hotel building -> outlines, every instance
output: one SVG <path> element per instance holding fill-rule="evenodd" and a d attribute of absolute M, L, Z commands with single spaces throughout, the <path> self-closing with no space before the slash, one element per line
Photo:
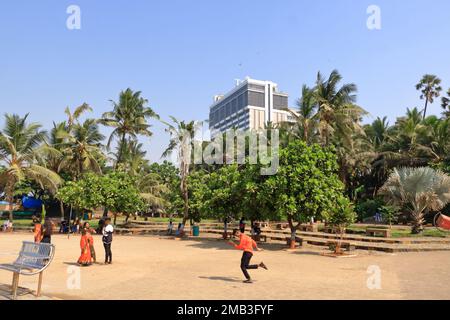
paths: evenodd
<path fill-rule="evenodd" d="M 270 121 L 273 125 L 281 122 L 293 121 L 292 115 L 287 111 L 288 107 L 288 94 L 278 91 L 278 85 L 271 81 L 263 81 L 251 79 L 248 77 L 244 80 L 238 82 L 234 89 L 224 95 L 218 95 L 214 97 L 214 103 L 210 106 L 209 121 L 209 126 L 212 138 L 213 137 L 232 128 L 242 130 L 263 129 Z"/>

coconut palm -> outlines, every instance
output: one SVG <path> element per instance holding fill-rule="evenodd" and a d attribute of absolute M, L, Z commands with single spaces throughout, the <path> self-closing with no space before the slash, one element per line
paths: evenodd
<path fill-rule="evenodd" d="M 180 121 L 171 116 L 171 120 L 173 121 L 174 125 L 164 122 L 167 126 L 166 130 L 170 135 L 171 137 L 168 148 L 164 152 L 162 157 L 168 157 L 177 149 L 177 156 L 179 164 L 179 170 L 181 179 L 180 188 L 184 203 L 183 226 L 189 218 L 189 196 L 187 180 L 189 174 L 194 136 L 198 125 L 196 121 L 192 121 L 188 122 Z"/>
<path fill-rule="evenodd" d="M 288 109 L 292 116 L 296 121 L 294 125 L 289 122 L 287 122 L 282 125 L 282 129 L 287 130 L 291 136 L 302 140 L 309 144 L 313 142 L 314 137 L 316 128 L 316 122 L 314 118 L 315 112 L 316 114 L 317 105 L 314 98 L 314 90 L 303 84 L 302 90 L 302 94 L 301 98 L 297 100 L 296 104 L 298 109 L 295 111 Z"/>
<path fill-rule="evenodd" d="M 450 118 L 450 90 L 449 88 L 446 94 L 447 96 L 442 97 L 442 101 L 441 105 L 444 110 L 443 114 L 444 114 L 445 117 Z"/>
<path fill-rule="evenodd" d="M 378 151 L 383 147 L 384 143 L 388 138 L 389 122 L 387 121 L 387 117 L 382 118 L 378 117 L 372 124 L 365 126 L 365 131 L 367 139 L 369 140 L 375 150 Z"/>
<path fill-rule="evenodd" d="M 337 70 L 333 70 L 328 79 L 324 79 L 320 72 L 318 73 L 314 93 L 314 98 L 317 103 L 318 110 L 316 115 L 318 122 L 318 130 L 322 143 L 327 146 L 330 144 L 330 140 L 336 128 L 340 128 L 342 132 L 352 128 L 356 125 L 355 120 L 365 113 L 363 109 L 355 105 L 357 88 L 355 84 L 345 84 L 338 88 L 338 85 L 342 79 L 342 77 Z"/>
<path fill-rule="evenodd" d="M 388 201 L 394 205 L 405 206 L 408 210 L 411 216 L 413 222 L 412 233 L 416 234 L 423 231 L 424 218 L 426 213 L 430 211 L 441 211 L 450 201 L 450 177 L 442 172 L 433 169 L 429 167 L 422 167 L 418 168 L 396 168 L 387 181 L 380 190 L 379 193 L 385 196 Z"/>
<path fill-rule="evenodd" d="M 64 141 L 62 145 L 63 160 L 60 166 L 72 173 L 75 179 L 79 179 L 82 174 L 87 171 L 91 171 L 101 173 L 101 167 L 99 163 L 104 157 L 101 143 L 105 137 L 100 132 L 96 119 L 88 119 L 81 123 L 75 122 L 69 131 L 60 131 L 57 136 Z"/>
<path fill-rule="evenodd" d="M 6 114 L 4 127 L 0 134 L 0 160 L 4 165 L 4 170 L 0 174 L 0 185 L 4 190 L 9 207 L 9 219 L 13 221 L 13 196 L 16 185 L 26 179 L 37 182 L 43 188 L 55 193 L 62 181 L 58 174 L 50 170 L 43 166 L 37 164 L 37 158 L 40 157 L 41 148 L 46 137 L 46 132 L 41 129 L 41 125 L 34 123 L 27 123 L 28 114 L 23 117 L 15 114 Z"/>
<path fill-rule="evenodd" d="M 151 125 L 148 124 L 148 118 L 159 118 L 157 114 L 149 107 L 146 106 L 148 100 L 143 98 L 140 91 L 134 92 L 129 88 L 120 93 L 119 99 L 118 103 L 111 100 L 113 106 L 113 110 L 109 112 L 104 113 L 100 122 L 103 125 L 114 128 L 108 140 L 107 147 L 109 149 L 111 144 L 114 139 L 118 139 L 118 143 L 125 145 L 127 139 L 136 140 L 139 135 L 148 137 L 152 136 L 152 132 L 150 130 Z M 116 165 L 123 162 L 123 149 L 122 147 L 117 155 Z"/>
<path fill-rule="evenodd" d="M 423 112 L 423 119 L 427 118 L 426 117 L 428 104 L 432 104 L 434 101 L 434 99 L 439 97 L 443 87 L 440 86 L 441 80 L 437 76 L 429 74 L 425 74 L 422 78 L 418 84 L 416 85 L 416 89 L 421 91 L 421 95 L 420 97 L 422 100 L 425 99 L 425 104 Z"/>

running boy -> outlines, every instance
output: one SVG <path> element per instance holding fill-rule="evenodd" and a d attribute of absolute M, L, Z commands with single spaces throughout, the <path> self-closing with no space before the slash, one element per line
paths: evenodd
<path fill-rule="evenodd" d="M 232 241 L 227 242 L 233 246 L 237 249 L 244 251 L 241 260 L 241 269 L 246 279 L 243 283 L 252 283 L 251 278 L 247 270 L 250 269 L 257 269 L 260 267 L 268 270 L 267 266 L 262 262 L 258 265 L 249 265 L 251 259 L 253 255 L 253 248 L 258 251 L 260 251 L 263 249 L 259 249 L 255 241 L 250 237 L 244 234 L 237 229 L 233 229 L 233 236 L 237 237 L 241 240 L 239 246 Z"/>

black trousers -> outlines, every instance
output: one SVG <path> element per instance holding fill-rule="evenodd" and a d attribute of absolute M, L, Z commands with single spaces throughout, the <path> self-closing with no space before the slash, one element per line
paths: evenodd
<path fill-rule="evenodd" d="M 103 243 L 105 251 L 105 263 L 110 262 L 112 262 L 112 258 L 111 243 Z"/>
<path fill-rule="evenodd" d="M 241 269 L 243 273 L 247 280 L 250 280 L 251 278 L 247 270 L 250 269 L 258 269 L 259 266 L 257 265 L 249 265 L 251 259 L 253 255 L 251 252 L 248 252 L 244 251 L 241 260 Z"/>
<path fill-rule="evenodd" d="M 51 236 L 47 235 L 47 236 L 44 235 L 41 241 L 41 243 L 45 243 L 50 244 L 51 242 Z"/>

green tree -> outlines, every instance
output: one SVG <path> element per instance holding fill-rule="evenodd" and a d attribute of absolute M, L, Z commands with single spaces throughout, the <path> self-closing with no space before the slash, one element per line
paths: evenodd
<path fill-rule="evenodd" d="M 180 178 L 180 189 L 183 199 L 184 204 L 183 209 L 183 224 L 185 225 L 187 220 L 189 219 L 189 200 L 188 179 L 190 168 L 194 135 L 198 123 L 194 121 L 189 122 L 179 121 L 175 118 L 171 116 L 174 125 L 164 122 L 167 126 L 166 130 L 170 135 L 169 145 L 162 155 L 162 157 L 168 157 L 175 151 L 177 151 L 177 158 L 179 166 Z"/>
<path fill-rule="evenodd" d="M 422 232 L 425 214 L 431 211 L 441 211 L 450 201 L 450 177 L 440 171 L 427 167 L 419 168 L 403 168 L 395 169 L 387 181 L 380 190 L 379 194 L 385 196 L 389 203 L 400 207 L 404 207 L 408 210 L 413 222 L 412 233 L 417 234 Z"/>
<path fill-rule="evenodd" d="M 290 143 L 288 147 L 280 150 L 280 166 L 277 174 L 269 178 L 265 184 L 266 192 L 270 197 L 275 205 L 276 214 L 288 220 L 291 231 L 291 246 L 295 247 L 295 239 L 296 233 L 301 223 L 310 221 L 311 218 L 321 218 L 322 214 L 331 211 L 344 191 L 344 187 L 337 175 L 338 168 L 336 155 L 316 144 L 308 146 L 303 142 L 299 141 L 295 141 Z"/>
<path fill-rule="evenodd" d="M 119 148 L 116 157 L 116 164 L 124 162 L 123 155 L 125 151 L 124 146 L 127 140 L 136 140 L 139 135 L 148 137 L 152 136 L 151 127 L 148 123 L 148 118 L 159 118 L 157 114 L 149 107 L 147 107 L 148 100 L 142 97 L 140 91 L 134 92 L 129 88 L 120 93 L 118 102 L 111 101 L 113 107 L 112 111 L 104 113 L 100 122 L 102 124 L 108 127 L 112 127 L 113 131 L 110 136 L 107 145 L 108 149 L 114 139 L 118 139 Z"/>
<path fill-rule="evenodd" d="M 328 224 L 334 227 L 340 236 L 340 238 L 336 245 L 335 252 L 337 254 L 342 254 L 341 246 L 345 232 L 346 228 L 351 225 L 355 221 L 356 217 L 354 206 L 351 202 L 347 197 L 341 195 L 337 197 L 333 207 L 328 210 L 324 212 L 324 216 Z"/>
<path fill-rule="evenodd" d="M 27 123 L 28 114 L 23 117 L 16 115 L 5 114 L 5 123 L 4 127 L 0 132 L 0 162 L 4 163 L 4 169 L 0 174 L 0 185 L 4 190 L 7 202 L 9 202 L 9 219 L 13 221 L 13 198 L 16 185 L 26 179 L 32 181 L 39 183 L 42 188 L 54 193 L 58 188 L 62 181 L 58 174 L 37 163 L 36 159 L 41 157 L 42 146 L 46 136 L 46 132 L 41 130 L 41 125 L 34 123 Z"/>
<path fill-rule="evenodd" d="M 342 77 L 337 70 L 333 70 L 328 79 L 324 79 L 320 72 L 317 74 L 316 86 L 314 90 L 314 98 L 317 103 L 318 108 L 316 116 L 318 120 L 318 132 L 323 145 L 328 146 L 331 141 L 331 137 L 337 129 L 342 133 L 353 130 L 356 124 L 354 119 L 360 117 L 364 112 L 361 108 L 355 105 L 357 88 L 355 84 L 345 84 L 338 88 L 340 82 Z"/>
<path fill-rule="evenodd" d="M 439 97 L 443 87 L 440 86 L 441 80 L 437 76 L 429 74 L 425 74 L 416 86 L 416 90 L 421 91 L 421 95 L 420 98 L 425 100 L 425 103 L 423 113 L 423 119 L 427 118 L 426 117 L 428 104 L 432 104 L 434 101 L 434 99 Z"/>

